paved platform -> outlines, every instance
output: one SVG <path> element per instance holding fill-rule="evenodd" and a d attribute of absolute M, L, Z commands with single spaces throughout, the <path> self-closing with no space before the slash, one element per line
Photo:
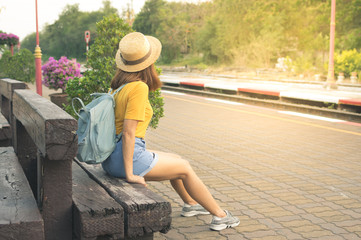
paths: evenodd
<path fill-rule="evenodd" d="M 244 78 L 215 76 L 197 75 L 185 73 L 164 73 L 161 77 L 161 79 L 164 84 L 195 88 L 202 90 L 211 90 L 219 92 L 225 91 L 229 91 L 239 95 L 243 93 L 258 94 L 280 98 L 297 99 L 309 101 L 330 103 L 357 106 L 361 106 L 361 84 L 339 84 L 338 89 L 336 90 L 329 90 L 324 87 L 324 82 L 284 80 L 280 81 L 273 81 L 258 79 L 257 81 Z"/>
<path fill-rule="evenodd" d="M 172 229 L 168 234 L 156 234 L 155 240 L 288 240 L 354 240 L 361 239 L 361 159 L 360 154 L 361 126 L 292 116 L 274 109 L 255 107 L 251 105 L 209 101 L 206 97 L 192 96 L 169 93 L 165 93 L 165 117 L 161 119 L 159 127 L 148 131 L 146 138 L 148 148 L 178 154 L 189 161 L 197 173 L 208 187 L 219 204 L 239 217 L 241 222 L 238 227 L 219 232 L 209 231 L 210 215 L 185 218 L 180 216 L 182 202 L 167 181 L 149 183 L 150 188 L 171 202 L 173 211 Z"/>

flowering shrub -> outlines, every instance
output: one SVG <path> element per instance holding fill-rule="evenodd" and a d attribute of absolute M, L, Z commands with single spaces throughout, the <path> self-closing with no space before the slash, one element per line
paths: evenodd
<path fill-rule="evenodd" d="M 43 84 L 48 87 L 56 90 L 60 88 L 64 91 L 66 87 L 67 82 L 75 77 L 83 77 L 80 73 L 80 64 L 76 62 L 76 59 L 69 60 L 64 56 L 57 60 L 52 57 L 50 57 L 48 61 L 42 66 L 43 77 Z"/>
<path fill-rule="evenodd" d="M 350 77 L 352 72 L 357 72 L 361 71 L 361 53 L 360 53 L 355 49 L 351 50 L 346 50 L 341 52 L 343 53 L 339 54 L 335 54 L 335 74 L 337 74 L 341 72 L 344 73 L 345 78 L 346 77 Z"/>
<path fill-rule="evenodd" d="M 33 53 L 27 49 L 22 49 L 12 56 L 11 52 L 8 50 L 5 51 L 0 59 L 0 78 L 10 78 L 26 82 L 35 82 L 35 61 Z"/>
<path fill-rule="evenodd" d="M 5 45 L 5 44 L 10 46 L 14 46 L 14 45 L 18 44 L 19 41 L 19 37 L 16 35 L 9 33 L 11 34 L 4 33 L 0 33 L 0 45 Z"/>
<path fill-rule="evenodd" d="M 0 45 L 4 45 L 7 44 L 8 36 L 8 34 L 4 33 L 0 33 Z"/>

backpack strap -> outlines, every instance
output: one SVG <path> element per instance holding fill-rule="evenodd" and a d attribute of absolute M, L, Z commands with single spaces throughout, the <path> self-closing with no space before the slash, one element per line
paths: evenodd
<path fill-rule="evenodd" d="M 74 105 L 74 101 L 77 100 L 79 101 L 82 107 L 82 109 L 85 109 L 85 106 L 83 102 L 80 98 L 76 97 L 72 99 L 72 106 L 74 111 L 79 118 L 82 118 L 78 112 L 77 110 L 76 112 Z"/>
<path fill-rule="evenodd" d="M 116 143 L 120 141 L 118 140 L 120 140 L 122 136 L 122 132 L 119 133 L 121 134 L 116 135 Z"/>
<path fill-rule="evenodd" d="M 114 98 L 115 94 L 116 94 L 126 85 L 129 83 L 126 83 L 124 84 L 118 88 L 111 94 L 111 93 L 112 89 L 109 90 L 109 95 L 110 93 Z M 121 139 L 122 135 L 122 132 L 121 132 L 117 135 L 116 136 L 116 142 L 117 142 Z"/>
<path fill-rule="evenodd" d="M 116 96 L 114 95 L 117 94 L 122 88 L 128 84 L 129 83 L 126 83 L 122 85 L 118 88 L 112 93 L 111 94 L 112 89 L 110 89 L 108 93 L 112 95 L 112 96 Z"/>

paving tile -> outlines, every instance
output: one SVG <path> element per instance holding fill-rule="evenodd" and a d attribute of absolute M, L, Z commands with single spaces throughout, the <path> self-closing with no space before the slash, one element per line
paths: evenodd
<path fill-rule="evenodd" d="M 299 226 L 295 226 L 291 227 L 292 231 L 299 233 L 305 233 L 317 231 L 323 231 L 323 229 L 318 225 L 303 225 Z"/>
<path fill-rule="evenodd" d="M 336 235 L 348 233 L 347 232 L 344 228 L 337 227 L 335 224 L 331 223 L 320 224 L 321 227 L 330 231 Z"/>
<path fill-rule="evenodd" d="M 361 219 L 361 208 L 354 208 L 356 209 L 351 209 L 341 210 L 339 211 L 343 213 L 343 214 L 351 216 L 353 218 L 357 219 Z"/>
<path fill-rule="evenodd" d="M 260 213 L 266 217 L 273 218 L 279 217 L 290 216 L 294 215 L 291 211 L 283 210 L 274 210 L 276 211 L 266 212 L 260 211 Z"/>
<path fill-rule="evenodd" d="M 344 230 L 345 228 L 348 232 L 358 234 L 356 235 L 360 235 L 361 231 L 361 225 L 356 225 L 354 226 L 347 227 L 349 226 L 344 227 Z"/>
<path fill-rule="evenodd" d="M 284 236 L 270 235 L 271 236 L 257 237 L 251 238 L 254 240 L 287 240 L 288 238 Z"/>
<path fill-rule="evenodd" d="M 361 238 L 360 236 L 354 233 L 349 233 L 347 234 L 341 234 L 340 237 L 341 235 L 344 239 L 351 240 L 357 239 L 357 240 Z"/>
<path fill-rule="evenodd" d="M 312 237 L 309 239 L 314 240 L 342 240 L 349 239 L 338 235 L 334 235 L 330 236 L 320 236 Z"/>
<path fill-rule="evenodd" d="M 316 239 L 327 236 L 333 236 L 334 234 L 330 231 L 325 230 L 321 230 L 319 231 L 302 232 L 300 234 L 306 239 L 316 238 Z"/>
<path fill-rule="evenodd" d="M 321 224 L 327 222 L 321 218 L 318 217 L 312 214 L 301 214 L 303 215 L 299 215 L 304 219 L 306 219 L 310 221 L 314 224 Z"/>
<path fill-rule="evenodd" d="M 286 227 L 294 227 L 307 226 L 311 226 L 312 224 L 312 222 L 308 220 L 294 220 L 290 221 L 282 222 L 281 224 Z"/>
<path fill-rule="evenodd" d="M 271 230 L 266 225 L 260 224 L 256 224 L 254 225 L 248 225 L 244 226 L 240 225 L 237 227 L 236 226 L 237 231 L 244 233 L 251 232 L 267 230 Z"/>
<path fill-rule="evenodd" d="M 272 237 L 272 236 L 274 237 L 278 234 L 274 231 L 272 230 L 268 230 L 266 231 L 261 231 L 245 232 L 244 234 L 246 238 L 253 239 L 257 238 Z"/>

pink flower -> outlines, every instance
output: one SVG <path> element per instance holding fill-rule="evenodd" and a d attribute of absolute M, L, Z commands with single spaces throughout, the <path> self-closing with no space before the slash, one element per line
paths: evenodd
<path fill-rule="evenodd" d="M 80 70 L 80 64 L 76 63 L 76 59 L 69 60 L 64 56 L 57 61 L 52 57 L 48 58 L 50 59 L 42 66 L 43 76 L 44 76 L 43 81 L 44 85 L 54 89 L 60 89 L 58 88 L 65 90 L 67 82 L 75 77 L 81 77 Z"/>

